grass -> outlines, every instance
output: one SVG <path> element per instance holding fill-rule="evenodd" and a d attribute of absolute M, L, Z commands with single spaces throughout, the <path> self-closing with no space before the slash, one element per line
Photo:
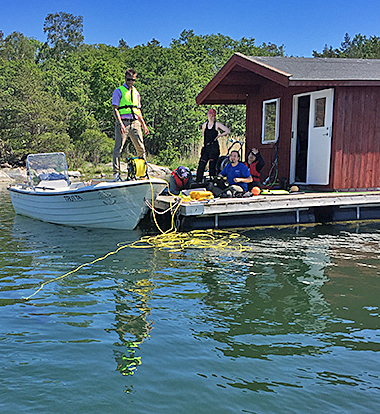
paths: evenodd
<path fill-rule="evenodd" d="M 196 170 L 198 165 L 199 159 L 199 158 L 198 154 L 193 154 L 187 157 L 181 157 L 175 158 L 164 165 L 164 166 L 168 168 L 172 171 L 177 168 L 177 167 L 182 165 L 187 167 L 191 170 Z M 148 162 L 159 165 L 160 164 L 157 160 L 157 157 L 148 157 Z"/>

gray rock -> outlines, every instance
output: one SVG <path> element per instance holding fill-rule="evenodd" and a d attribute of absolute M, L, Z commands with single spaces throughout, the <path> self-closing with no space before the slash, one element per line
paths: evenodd
<path fill-rule="evenodd" d="M 20 168 L 2 168 L 0 171 L 0 180 L 3 181 L 16 181 L 20 182 L 25 181 L 27 180 L 26 169 L 24 168 L 18 167 Z"/>

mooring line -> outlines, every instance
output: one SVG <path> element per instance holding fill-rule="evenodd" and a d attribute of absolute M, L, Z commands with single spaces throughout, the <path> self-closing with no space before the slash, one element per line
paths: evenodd
<path fill-rule="evenodd" d="M 170 206 L 171 216 L 171 226 L 169 230 L 163 231 L 157 223 L 154 205 L 154 193 L 152 183 L 150 183 L 152 194 L 152 209 L 154 222 L 160 234 L 153 236 L 142 236 L 139 240 L 126 244 L 123 242 L 117 244 L 118 248 L 101 257 L 97 258 L 90 262 L 84 263 L 72 270 L 58 277 L 54 278 L 42 283 L 40 287 L 31 295 L 23 299 L 27 301 L 39 292 L 48 284 L 62 279 L 76 272 L 85 266 L 89 266 L 106 259 L 110 256 L 118 253 L 125 248 L 147 249 L 153 248 L 170 252 L 178 252 L 188 248 L 195 249 L 215 249 L 219 251 L 226 250 L 237 250 L 240 252 L 251 250 L 251 247 L 245 246 L 237 240 L 246 237 L 235 232 L 231 232 L 224 230 L 195 230 L 188 232 L 178 232 L 174 222 L 175 216 L 182 202 L 174 201 L 174 205 Z"/>

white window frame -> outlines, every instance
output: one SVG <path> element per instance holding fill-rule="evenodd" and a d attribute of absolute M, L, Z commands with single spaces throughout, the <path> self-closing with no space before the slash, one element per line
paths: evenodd
<path fill-rule="evenodd" d="M 263 101 L 262 114 L 262 144 L 268 144 L 277 142 L 279 134 L 279 129 L 280 107 L 280 98 L 274 98 L 276 99 L 272 99 Z M 266 105 L 271 104 L 276 102 L 276 109 L 275 130 L 275 138 L 270 140 L 266 140 L 265 137 L 265 133 L 266 111 Z"/>

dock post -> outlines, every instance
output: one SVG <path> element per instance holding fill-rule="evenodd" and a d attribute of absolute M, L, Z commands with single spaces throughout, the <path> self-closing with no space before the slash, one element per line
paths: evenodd
<path fill-rule="evenodd" d="M 356 209 L 356 219 L 359 220 L 360 218 L 360 206 L 357 206 Z"/>
<path fill-rule="evenodd" d="M 299 224 L 300 220 L 299 209 L 296 209 L 296 223 Z"/>
<path fill-rule="evenodd" d="M 214 221 L 214 228 L 218 228 L 218 214 L 215 214 Z"/>

